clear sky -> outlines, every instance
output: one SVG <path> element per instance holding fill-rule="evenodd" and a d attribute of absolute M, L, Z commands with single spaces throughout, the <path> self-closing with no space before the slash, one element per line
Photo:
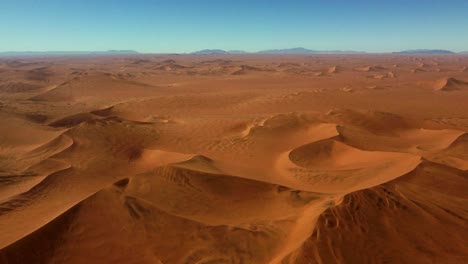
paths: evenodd
<path fill-rule="evenodd" d="M 209 48 L 231 49 L 251 51 L 267 49 L 301 47 L 319 50 L 351 50 L 375 52 L 383 52 L 410 49 L 447 49 L 455 51 L 468 51 L 468 0 L 311 0 L 307 1 L 291 0 L 148 0 L 0 0 L 0 51 L 79 51 L 125 49 L 156 53 L 187 52 Z"/>

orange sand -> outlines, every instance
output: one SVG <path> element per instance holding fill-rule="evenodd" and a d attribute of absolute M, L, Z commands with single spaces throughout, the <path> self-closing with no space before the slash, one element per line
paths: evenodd
<path fill-rule="evenodd" d="M 134 55 L 114 57 L 65 57 L 0 59 L 0 257 L 0 263 L 202 263 L 466 263 L 468 256 L 468 81 L 468 56 L 350 55 L 172 55 Z"/>

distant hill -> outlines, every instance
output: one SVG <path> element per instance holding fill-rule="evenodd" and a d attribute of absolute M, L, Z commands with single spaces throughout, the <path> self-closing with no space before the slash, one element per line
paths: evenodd
<path fill-rule="evenodd" d="M 233 50 L 211 49 L 205 49 L 189 53 L 192 54 L 200 55 L 219 54 L 365 54 L 366 52 L 347 50 L 314 50 L 301 47 L 296 47 L 298 48 L 264 50 L 256 52 L 248 52 L 240 50 Z M 108 50 L 106 51 L 12 51 L 0 52 L 0 57 L 15 56 L 49 56 L 72 55 L 114 55 L 137 54 L 142 54 L 133 50 Z M 468 51 L 460 52 L 457 53 L 449 50 L 433 49 L 417 49 L 415 50 L 407 50 L 396 52 L 391 52 L 394 54 L 468 54 Z"/>
<path fill-rule="evenodd" d="M 330 50 L 326 51 L 319 51 L 316 53 L 323 54 L 367 54 L 368 52 L 361 51 L 345 50 Z"/>
<path fill-rule="evenodd" d="M 231 50 L 227 51 L 227 53 L 232 54 L 244 54 L 248 53 L 248 52 L 240 50 Z"/>
<path fill-rule="evenodd" d="M 98 51 L 90 52 L 93 54 L 139 54 L 139 52 L 132 50 L 109 50 L 107 51 Z"/>
<path fill-rule="evenodd" d="M 136 51 L 132 50 L 109 50 L 107 51 L 14 51 L 0 52 L 0 56 L 38 56 L 59 55 L 102 55 L 125 54 L 140 54 Z"/>
<path fill-rule="evenodd" d="M 303 54 L 316 53 L 319 51 L 313 50 L 312 50 L 300 47 L 296 47 L 298 48 L 283 49 L 279 49 L 263 50 L 256 53 L 265 54 Z"/>
<path fill-rule="evenodd" d="M 364 52 L 355 51 L 343 50 L 327 50 L 323 51 L 307 49 L 302 47 L 296 47 L 298 48 L 282 49 L 265 50 L 261 51 L 260 51 L 256 53 L 263 54 L 353 54 L 366 53 Z"/>
<path fill-rule="evenodd" d="M 418 49 L 416 50 L 408 50 L 397 52 L 392 52 L 395 54 L 454 54 L 456 53 L 449 50 L 431 49 Z"/>
<path fill-rule="evenodd" d="M 252 53 L 263 54 L 349 54 L 360 53 L 364 53 L 366 52 L 348 51 L 336 50 L 324 51 L 312 50 L 300 47 L 297 48 L 283 49 L 261 50 L 263 51 L 254 52 Z M 227 51 L 219 49 L 205 49 L 203 50 L 197 51 L 190 53 L 193 54 L 245 54 L 250 53 L 245 51 L 237 50 L 233 50 Z"/>
<path fill-rule="evenodd" d="M 248 52 L 240 50 L 230 50 L 228 51 L 220 49 L 205 49 L 203 50 L 197 51 L 190 53 L 193 54 L 203 55 L 216 54 L 244 54 L 248 53 Z"/>
<path fill-rule="evenodd" d="M 206 49 L 198 51 L 197 51 L 190 53 L 193 54 L 201 55 L 216 54 L 228 54 L 228 52 L 224 50 L 218 49 Z"/>

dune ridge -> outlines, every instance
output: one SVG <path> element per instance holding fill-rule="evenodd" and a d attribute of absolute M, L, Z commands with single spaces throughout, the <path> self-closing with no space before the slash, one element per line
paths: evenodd
<path fill-rule="evenodd" d="M 453 91 L 464 90 L 468 89 L 468 82 L 464 81 L 450 77 L 448 78 L 444 78 L 435 82 L 432 86 L 434 90 L 439 91 Z"/>

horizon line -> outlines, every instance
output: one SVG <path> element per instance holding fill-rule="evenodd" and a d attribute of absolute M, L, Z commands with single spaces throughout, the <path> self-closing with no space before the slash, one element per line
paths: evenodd
<path fill-rule="evenodd" d="M 70 53 L 69 55 L 80 55 L 81 52 L 84 55 L 95 53 L 113 54 L 111 53 L 120 54 L 128 53 L 145 54 L 177 54 L 196 55 L 196 53 L 202 53 L 199 55 L 203 55 L 203 52 L 211 52 L 214 54 L 218 53 L 218 55 L 226 54 L 260 54 L 268 52 L 276 53 L 280 54 L 284 52 L 296 50 L 305 50 L 304 54 L 316 52 L 319 53 L 339 53 L 346 54 L 347 52 L 351 53 L 386 54 L 392 53 L 413 52 L 449 52 L 456 54 L 468 52 L 468 50 L 462 50 L 456 51 L 448 49 L 434 48 L 429 49 L 427 48 L 410 49 L 389 51 L 367 51 L 347 49 L 339 49 L 327 50 L 313 49 L 301 47 L 295 47 L 291 48 L 281 48 L 265 49 L 254 51 L 247 51 L 240 49 L 232 49 L 210 48 L 202 49 L 193 51 L 177 52 L 162 52 L 152 51 L 148 52 L 131 49 L 117 49 L 95 50 L 8 50 L 0 51 L 0 54 L 17 53 L 53 53 L 58 54 L 56 55 Z M 295 53 L 288 53 L 291 54 L 302 54 L 299 52 Z"/>

